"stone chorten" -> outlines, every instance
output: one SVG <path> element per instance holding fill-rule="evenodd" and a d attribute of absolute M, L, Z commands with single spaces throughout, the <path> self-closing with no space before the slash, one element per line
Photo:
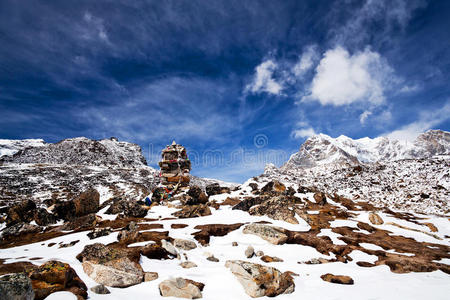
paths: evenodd
<path fill-rule="evenodd" d="M 186 154 L 186 149 L 182 146 L 177 144 L 174 140 L 171 145 L 167 145 L 162 151 L 162 159 L 159 164 L 161 171 L 160 175 L 161 179 L 161 184 L 167 186 L 168 188 L 172 188 L 177 184 L 181 187 L 185 187 L 189 185 L 190 178 L 189 177 L 189 173 L 191 169 L 191 163 Z"/>

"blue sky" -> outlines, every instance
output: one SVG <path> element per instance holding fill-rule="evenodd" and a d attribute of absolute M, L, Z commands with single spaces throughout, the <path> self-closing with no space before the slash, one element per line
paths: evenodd
<path fill-rule="evenodd" d="M 192 174 L 239 182 L 262 172 L 265 163 L 282 164 L 311 134 L 322 133 L 335 137 L 343 134 L 353 138 L 385 136 L 411 140 L 420 132 L 433 128 L 450 130 L 450 2 L 405 0 L 325 1 L 205 1 L 4 1 L 0 1 L 0 139 L 42 138 L 51 143 L 69 137 L 84 136 L 95 139 L 114 137 L 141 145 L 150 164 L 155 167 L 160 149 L 174 139 L 188 148 L 193 164 Z"/>

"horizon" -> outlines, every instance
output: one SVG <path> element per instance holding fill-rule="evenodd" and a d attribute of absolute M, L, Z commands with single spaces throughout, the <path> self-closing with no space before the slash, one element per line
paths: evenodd
<path fill-rule="evenodd" d="M 216 164 L 201 159 L 192 171 L 193 175 L 238 183 L 262 173 L 267 162 L 279 167 L 286 155 L 295 153 L 308 137 L 320 133 L 335 137 L 344 135 L 354 139 L 383 136 L 410 141 L 420 133 L 432 129 L 450 130 L 450 52 L 446 27 L 450 29 L 450 1 L 356 1 L 348 2 L 288 1 L 281 3 L 270 1 L 227 1 L 191 1 L 143 2 L 131 4 L 124 2 L 29 2 L 3 1 L 0 6 L 0 139 L 18 139 L 37 138 L 53 143 L 74 136 L 98 140 L 113 137 L 140 145 L 149 166 L 156 166 L 161 149 L 174 140 L 186 147 L 189 154 L 222 151 L 222 163 Z"/>

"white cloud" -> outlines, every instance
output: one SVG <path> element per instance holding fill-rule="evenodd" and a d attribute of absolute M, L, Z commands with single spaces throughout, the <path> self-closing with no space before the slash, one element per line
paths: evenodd
<path fill-rule="evenodd" d="M 432 128 L 449 119 L 450 119 L 450 102 L 446 102 L 448 103 L 441 109 L 434 111 L 425 111 L 420 114 L 418 120 L 414 122 L 402 127 L 399 129 L 389 133 L 383 135 L 393 139 L 401 140 L 412 141 L 421 133 Z"/>
<path fill-rule="evenodd" d="M 254 76 L 253 80 L 250 84 L 246 86 L 246 90 L 255 93 L 265 92 L 270 94 L 279 95 L 284 87 L 273 78 L 273 74 L 278 65 L 272 60 L 266 60 L 256 67 L 255 72 L 256 72 Z"/>
<path fill-rule="evenodd" d="M 301 76 L 303 75 L 309 70 L 313 67 L 317 59 L 318 59 L 317 48 L 316 46 L 310 46 L 306 48 L 306 49 L 302 54 L 299 61 L 294 65 L 292 69 L 292 73 L 296 76 Z"/>
<path fill-rule="evenodd" d="M 292 133 L 293 138 L 297 139 L 302 138 L 307 138 L 309 137 L 317 134 L 313 128 L 311 127 L 307 127 L 309 128 L 305 128 L 294 130 Z"/>
<path fill-rule="evenodd" d="M 368 117 L 373 114 L 372 113 L 372 112 L 367 110 L 363 112 L 360 116 L 360 123 L 363 125 Z"/>
<path fill-rule="evenodd" d="M 316 69 L 316 74 L 312 82 L 309 94 L 303 100 L 318 100 L 323 106 L 328 104 L 337 106 L 350 104 L 355 102 L 362 101 L 368 102 L 373 105 L 377 105 L 382 104 L 385 100 L 384 92 L 388 85 L 388 81 L 394 77 L 392 69 L 379 54 L 368 49 L 351 55 L 348 51 L 341 47 L 337 47 L 326 52 Z"/>

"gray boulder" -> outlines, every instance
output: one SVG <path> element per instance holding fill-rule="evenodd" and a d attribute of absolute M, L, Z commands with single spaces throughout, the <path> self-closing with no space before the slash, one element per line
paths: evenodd
<path fill-rule="evenodd" d="M 285 234 L 286 230 L 280 227 L 271 226 L 263 224 L 251 223 L 253 224 L 246 225 L 243 230 L 243 233 L 248 234 L 252 234 L 256 235 L 273 244 L 284 244 L 289 237 Z"/>
<path fill-rule="evenodd" d="M 35 295 L 32 287 L 31 280 L 25 274 L 21 273 L 7 275 L 0 277 L 0 299 L 17 300 L 30 300 L 34 299 Z"/>
<path fill-rule="evenodd" d="M 173 297 L 190 299 L 194 299 L 203 298 L 199 287 L 195 285 L 192 281 L 181 278 L 177 278 L 175 279 L 170 279 L 162 281 L 159 285 L 160 294 L 164 297 Z"/>

